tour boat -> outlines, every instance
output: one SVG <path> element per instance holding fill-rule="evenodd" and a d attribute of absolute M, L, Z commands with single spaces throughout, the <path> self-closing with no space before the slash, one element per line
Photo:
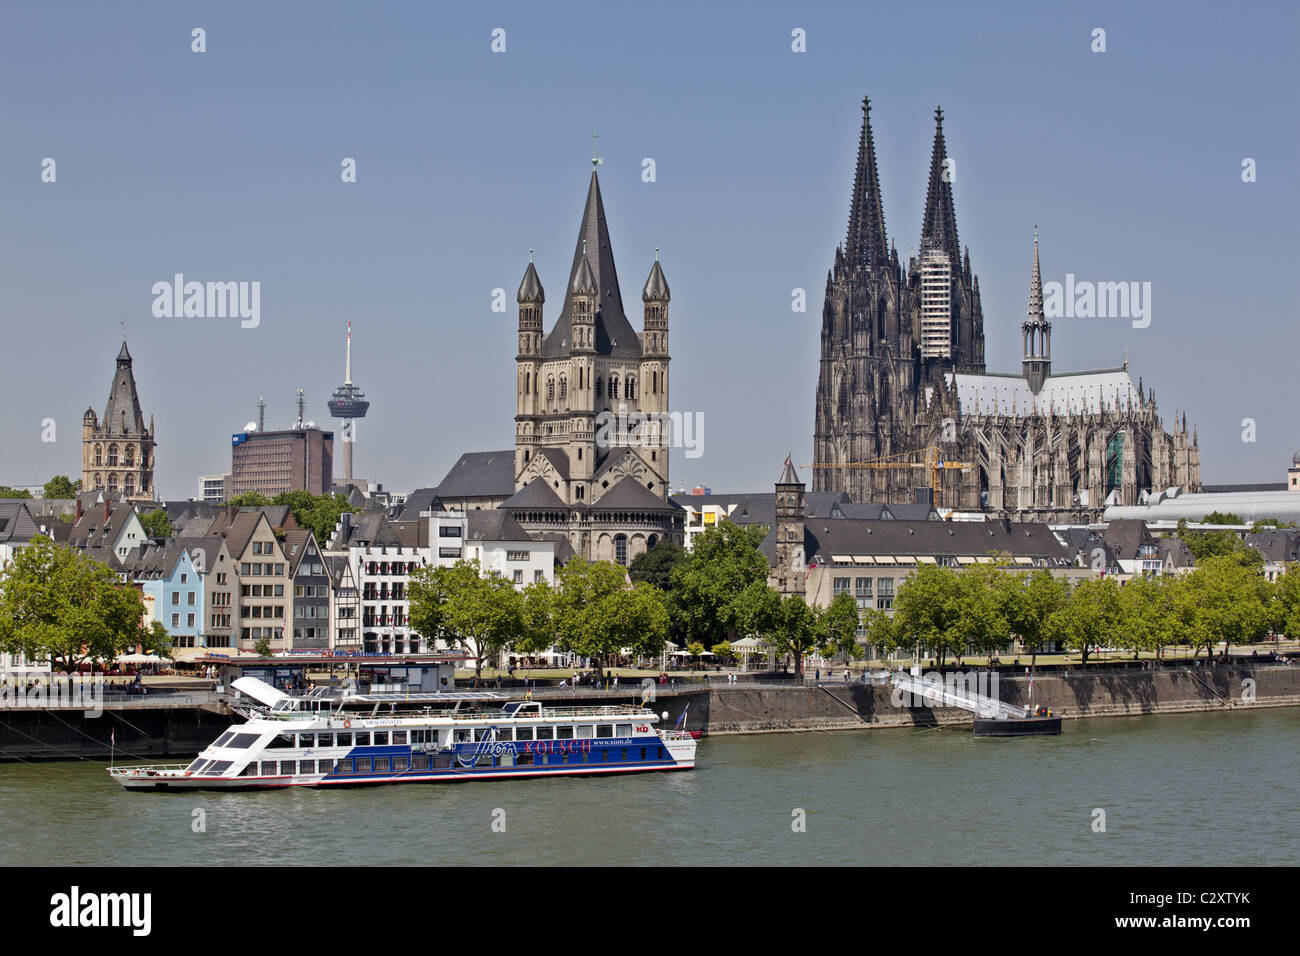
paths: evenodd
<path fill-rule="evenodd" d="M 492 693 L 369 693 L 288 695 L 253 677 L 237 679 L 231 686 L 255 701 L 234 708 L 248 719 L 231 727 L 188 764 L 109 767 L 111 777 L 127 789 L 231 789 L 417 782 L 693 769 L 697 744 L 690 732 L 656 729 L 659 716 L 639 705 L 550 708 L 531 700 L 508 701 Z"/>

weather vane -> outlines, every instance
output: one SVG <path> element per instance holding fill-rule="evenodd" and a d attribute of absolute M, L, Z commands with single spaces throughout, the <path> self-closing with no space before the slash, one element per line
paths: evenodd
<path fill-rule="evenodd" d="M 592 135 L 593 143 L 593 151 L 592 158 L 593 172 L 597 166 L 603 163 L 603 159 L 597 155 L 597 144 L 598 136 L 594 131 Z"/>

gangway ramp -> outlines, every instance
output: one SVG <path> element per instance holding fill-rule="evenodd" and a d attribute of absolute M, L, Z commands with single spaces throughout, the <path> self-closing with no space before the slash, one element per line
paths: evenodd
<path fill-rule="evenodd" d="M 940 705 L 956 707 L 973 712 L 980 718 L 993 719 L 1024 718 L 1023 710 L 986 694 L 977 693 L 968 686 L 969 678 L 979 678 L 977 674 L 967 676 L 959 674 L 945 675 L 946 679 L 937 674 L 921 677 L 898 671 L 892 678 L 893 685 L 911 696 L 914 706 Z"/>

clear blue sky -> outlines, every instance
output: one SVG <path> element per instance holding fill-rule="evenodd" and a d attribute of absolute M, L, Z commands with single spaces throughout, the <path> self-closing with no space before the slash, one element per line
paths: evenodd
<path fill-rule="evenodd" d="M 229 438 L 268 400 L 268 425 L 288 425 L 299 386 L 322 424 L 329 390 L 342 379 L 345 322 L 354 321 L 355 377 L 373 403 L 357 444 L 356 470 L 398 491 L 436 483 L 461 452 L 513 445 L 515 292 L 533 247 L 552 323 L 558 311 L 590 169 L 591 132 L 599 131 L 604 197 L 624 298 L 640 328 L 639 293 L 658 245 L 671 289 L 672 407 L 705 415 L 704 457 L 673 456 L 672 484 L 730 490 L 768 489 L 787 454 L 810 461 L 822 289 L 847 218 L 862 95 L 870 94 L 889 237 L 904 257 L 918 241 L 936 103 L 944 107 L 960 235 L 982 284 L 989 369 L 1017 370 L 1035 223 L 1040 229 L 1044 278 L 1151 281 L 1152 325 L 1142 330 L 1114 318 L 1056 321 L 1055 368 L 1118 366 L 1127 347 L 1133 373 L 1154 387 L 1167 425 L 1179 409 L 1198 425 L 1205 481 L 1280 481 L 1300 438 L 1296 412 L 1297 19 L 1294 4 L 744 4 L 630 4 L 83 3 L 9 5 L 0 15 L 0 297 L 4 312 L 0 483 L 35 484 L 58 472 L 79 476 L 81 411 L 104 408 L 125 315 L 142 405 L 158 421 L 158 489 L 169 499 L 195 496 L 197 475 L 229 469 Z M 150 286 L 179 272 L 191 279 L 261 281 L 261 327 L 242 330 L 234 319 L 154 319 Z M 808 289 L 809 311 L 791 313 L 792 288 Z M 357 159 L 358 183 L 340 182 L 342 158 Z M 508 290 L 509 312 L 490 311 L 493 288 Z M 1107 53 L 1089 51 L 1093 27 L 1107 30 Z M 1258 161 L 1258 182 L 1241 182 L 1242 157 Z M 207 53 L 191 53 L 191 28 L 206 29 Z M 57 183 L 40 182 L 42 158 L 57 160 Z M 56 419 L 58 441 L 41 443 L 41 419 Z M 642 158 L 656 159 L 657 183 L 641 182 Z M 1242 418 L 1256 419 L 1257 443 L 1242 443 Z M 807 30 L 807 53 L 791 52 L 793 28 Z M 495 27 L 506 29 L 506 53 L 490 52 Z"/>

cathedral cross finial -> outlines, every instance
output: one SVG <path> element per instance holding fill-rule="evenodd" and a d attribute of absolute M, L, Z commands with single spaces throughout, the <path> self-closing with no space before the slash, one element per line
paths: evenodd
<path fill-rule="evenodd" d="M 597 155 L 597 144 L 598 136 L 594 131 L 592 135 L 593 143 L 592 163 L 594 172 L 597 166 L 603 163 L 603 159 Z"/>
<path fill-rule="evenodd" d="M 1123 352 L 1124 350 L 1124 362 L 1123 367 L 1126 372 L 1128 371 L 1128 355 L 1129 351 L 1127 346 L 1125 346 Z"/>

